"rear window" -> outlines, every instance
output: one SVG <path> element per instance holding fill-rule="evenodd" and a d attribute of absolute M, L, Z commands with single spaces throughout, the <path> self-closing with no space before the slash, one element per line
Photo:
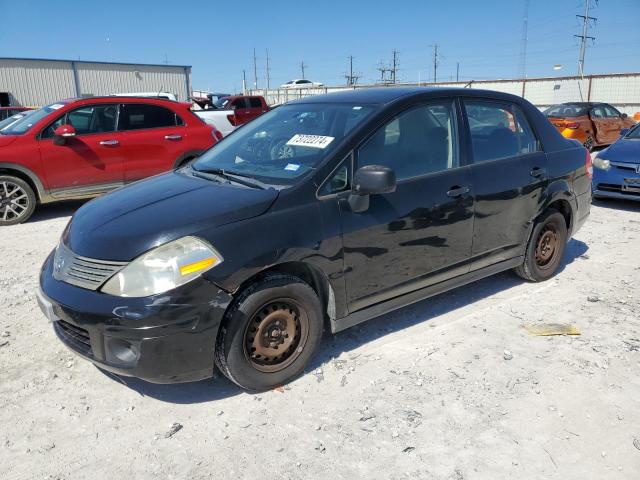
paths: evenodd
<path fill-rule="evenodd" d="M 589 107 L 587 106 L 572 104 L 563 104 L 559 105 L 555 105 L 549 108 L 542 113 L 548 117 L 576 117 L 586 115 Z"/>

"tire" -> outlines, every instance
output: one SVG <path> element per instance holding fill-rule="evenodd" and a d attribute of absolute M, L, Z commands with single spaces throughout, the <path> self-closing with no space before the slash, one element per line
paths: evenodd
<path fill-rule="evenodd" d="M 311 359 L 319 346 L 323 331 L 323 316 L 321 302 L 312 288 L 297 277 L 274 273 L 266 276 L 247 287 L 229 307 L 218 335 L 215 351 L 215 362 L 225 376 L 242 388 L 255 391 L 264 391 L 286 383 L 300 374 Z"/>
<path fill-rule="evenodd" d="M 515 273 L 527 281 L 538 282 L 544 281 L 552 277 L 556 272 L 564 255 L 568 234 L 566 221 L 563 215 L 556 210 L 548 210 L 537 220 L 526 248 L 524 263 L 514 269 Z"/>
<path fill-rule="evenodd" d="M 6 175 L 0 175 L 0 226 L 5 226 L 18 224 L 23 222 L 30 218 L 34 211 L 36 206 L 37 200 L 34 192 L 27 182 L 17 177 Z"/>

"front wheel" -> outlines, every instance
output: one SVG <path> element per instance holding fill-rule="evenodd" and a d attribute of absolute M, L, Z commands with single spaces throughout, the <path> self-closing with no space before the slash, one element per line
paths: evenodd
<path fill-rule="evenodd" d="M 5 226 L 12 225 L 24 222 L 33 214 L 36 204 L 36 197 L 32 188 L 23 180 L 14 176 L 4 175 L 0 175 L 0 226 Z"/>
<path fill-rule="evenodd" d="M 542 215 L 535 225 L 528 243 L 523 264 L 515 269 L 516 274 L 527 281 L 538 282 L 551 278 L 557 270 L 562 259 L 567 241 L 568 232 L 565 218 L 561 213 L 555 210 L 549 210 Z"/>
<path fill-rule="evenodd" d="M 297 277 L 281 274 L 269 274 L 248 287 L 237 298 L 227 312 L 216 343 L 215 360 L 218 367 L 230 380 L 245 389 L 259 391 L 267 390 L 286 383 L 301 373 L 316 351 L 322 337 L 323 321 L 321 302 L 312 288 Z"/>

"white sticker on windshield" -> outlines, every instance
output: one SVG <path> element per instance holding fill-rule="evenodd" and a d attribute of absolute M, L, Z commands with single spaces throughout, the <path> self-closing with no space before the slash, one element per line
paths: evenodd
<path fill-rule="evenodd" d="M 285 170 L 292 171 L 297 171 L 300 167 L 300 165 L 296 164 L 287 164 L 285 168 Z"/>
<path fill-rule="evenodd" d="M 48 107 L 51 109 L 56 110 L 61 108 L 65 105 L 61 104 L 53 104 Z"/>
<path fill-rule="evenodd" d="M 324 136 L 318 135 L 296 134 L 285 144 L 289 145 L 316 148 L 324 149 L 333 141 L 335 137 Z"/>

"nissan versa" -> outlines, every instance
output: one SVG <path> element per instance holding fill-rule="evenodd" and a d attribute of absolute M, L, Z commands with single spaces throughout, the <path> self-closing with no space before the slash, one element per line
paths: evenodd
<path fill-rule="evenodd" d="M 558 270 L 568 238 L 584 223 L 590 209 L 592 164 L 588 152 L 575 141 L 563 138 L 538 110 L 522 98 L 495 92 L 459 89 L 387 88 L 352 91 L 305 98 L 279 107 L 235 131 L 188 166 L 127 186 L 90 202 L 77 211 L 42 269 L 38 299 L 61 342 L 105 370 L 160 383 L 192 381 L 212 377 L 215 364 L 230 380 L 247 389 L 265 390 L 286 382 L 302 372 L 317 350 L 325 324 L 333 333 L 408 304 L 510 268 L 528 281 L 545 281 Z"/>

